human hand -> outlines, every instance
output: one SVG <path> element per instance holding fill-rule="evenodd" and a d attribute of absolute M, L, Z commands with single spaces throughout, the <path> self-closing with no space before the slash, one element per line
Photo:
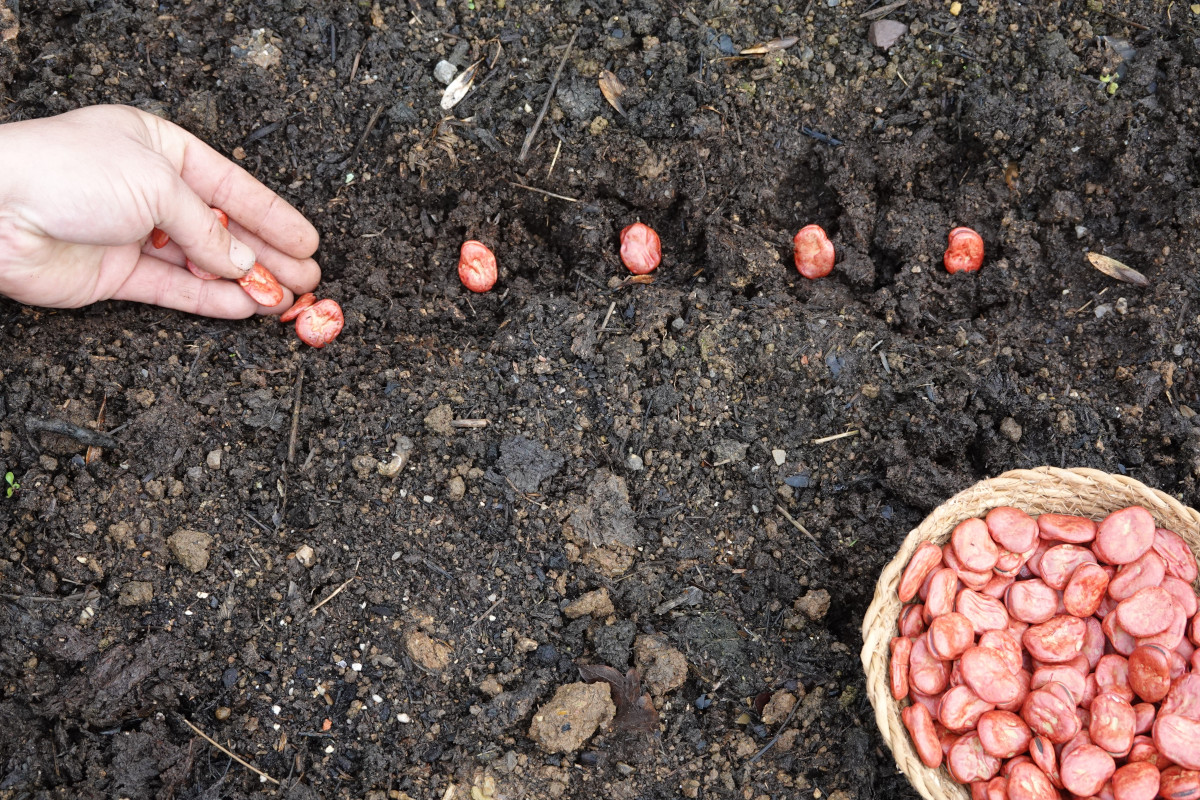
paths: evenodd
<path fill-rule="evenodd" d="M 293 302 L 293 296 L 316 288 L 321 270 L 311 257 L 318 245 L 318 233 L 303 215 L 251 175 L 178 126 L 147 113 L 125 106 L 95 106 L 48 118 L 0 125 L 0 294 L 30 305 L 70 308 L 108 299 L 142 302 L 212 317 L 231 318 L 282 312 Z M 188 258 L 203 270 L 236 280 L 259 261 L 285 286 L 285 299 L 272 309 L 258 305 L 232 280 L 201 281 L 184 267 Z M 155 251 L 146 240 L 155 226 L 170 236 L 171 244 Z M 221 208 L 229 215 L 229 230 L 224 229 L 209 206 Z"/>

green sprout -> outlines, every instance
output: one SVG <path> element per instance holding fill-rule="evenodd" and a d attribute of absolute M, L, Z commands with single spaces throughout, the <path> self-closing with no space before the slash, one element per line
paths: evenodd
<path fill-rule="evenodd" d="M 13 472 L 10 471 L 5 473 L 5 481 L 7 485 L 6 492 L 6 498 L 10 498 L 13 496 L 14 492 L 20 489 L 20 484 L 15 481 L 15 477 Z"/>

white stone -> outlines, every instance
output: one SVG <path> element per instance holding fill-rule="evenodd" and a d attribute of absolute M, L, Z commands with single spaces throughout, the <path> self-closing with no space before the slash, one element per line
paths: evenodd
<path fill-rule="evenodd" d="M 314 566 L 316 562 L 316 557 L 314 549 L 306 544 L 297 549 L 296 554 L 296 559 L 304 568 L 308 569 Z"/>

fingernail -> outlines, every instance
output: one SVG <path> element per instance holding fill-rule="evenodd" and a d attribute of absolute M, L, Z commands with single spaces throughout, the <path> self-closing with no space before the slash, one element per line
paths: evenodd
<path fill-rule="evenodd" d="M 240 270 L 244 273 L 252 269 L 256 260 L 256 256 L 253 249 L 248 245 L 231 236 L 231 242 L 229 252 L 230 261 Z"/>

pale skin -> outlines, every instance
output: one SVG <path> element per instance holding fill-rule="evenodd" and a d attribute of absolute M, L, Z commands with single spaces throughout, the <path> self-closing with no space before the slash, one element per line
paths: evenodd
<path fill-rule="evenodd" d="M 211 317 L 234 319 L 285 311 L 297 295 L 315 289 L 321 270 L 312 256 L 318 245 L 318 233 L 302 214 L 244 170 L 182 128 L 150 114 L 125 106 L 95 106 L 48 118 L 0 125 L 0 294 L 32 306 L 74 308 L 109 299 L 135 301 Z M 235 283 L 258 260 L 286 287 L 283 302 L 271 308 L 258 305 Z M 203 270 L 231 279 L 203 281 L 186 270 L 187 257 Z M 156 251 L 147 240 L 155 226 L 169 235 L 172 243 Z M 222 208 L 230 218 L 229 231 L 223 227 L 209 207 Z"/>

